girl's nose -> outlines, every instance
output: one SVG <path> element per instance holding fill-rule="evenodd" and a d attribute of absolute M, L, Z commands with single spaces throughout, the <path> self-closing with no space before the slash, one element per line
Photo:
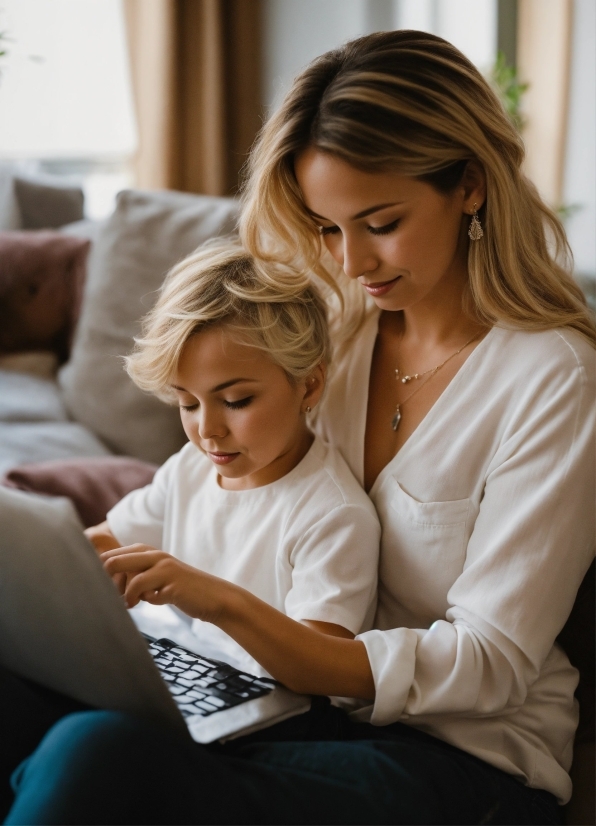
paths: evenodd
<path fill-rule="evenodd" d="M 208 406 L 204 404 L 199 410 L 197 420 L 198 432 L 201 439 L 206 440 L 219 437 L 220 438 L 227 434 L 227 428 L 222 416 Z"/>

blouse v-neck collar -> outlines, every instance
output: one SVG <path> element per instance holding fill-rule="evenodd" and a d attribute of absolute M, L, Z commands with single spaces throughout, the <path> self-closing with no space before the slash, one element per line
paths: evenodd
<path fill-rule="evenodd" d="M 449 404 L 451 398 L 479 356 L 487 347 L 487 342 L 491 341 L 497 328 L 492 327 L 470 354 L 457 372 L 432 406 L 392 459 L 380 471 L 369 491 L 368 495 L 372 497 L 388 473 L 394 473 L 424 434 L 425 429 L 431 426 L 444 407 Z M 376 322 L 374 326 L 374 334 L 367 350 L 369 355 L 368 368 L 366 375 L 366 386 L 368 391 L 370 383 L 370 374 L 375 343 L 377 338 L 379 321 L 381 313 L 376 314 Z M 360 419 L 361 432 L 360 432 L 362 449 L 361 453 L 362 473 L 362 480 L 364 476 L 364 455 L 368 402 L 368 392 L 367 392 L 364 416 Z"/>

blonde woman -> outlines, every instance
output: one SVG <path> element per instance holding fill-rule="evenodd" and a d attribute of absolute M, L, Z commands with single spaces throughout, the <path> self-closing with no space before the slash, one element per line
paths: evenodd
<path fill-rule="evenodd" d="M 495 96 L 475 68 L 449 43 L 427 34 L 403 31 L 372 35 L 318 58 L 299 76 L 279 110 L 265 126 L 252 156 L 242 226 L 243 242 L 260 259 L 292 262 L 327 283 L 336 314 L 337 365 L 317 416 L 316 429 L 339 449 L 376 506 L 383 526 L 377 627 L 350 640 L 321 635 L 282 616 L 254 610 L 228 590 L 203 588 L 203 611 L 281 681 L 301 691 L 361 698 L 360 708 L 350 716 L 321 705 L 309 728 L 271 729 L 269 735 L 212 750 L 183 750 L 164 736 L 112 717 L 60 722 L 22 772 L 12 822 L 47 822 L 48 812 L 67 823 L 98 816 L 91 802 L 102 801 L 99 817 L 116 822 L 275 823 L 556 823 L 572 789 L 568 774 L 578 711 L 573 697 L 578 675 L 555 642 L 595 549 L 587 515 L 594 502 L 594 323 L 567 269 L 565 232 L 520 171 L 524 149 Z M 40 783 L 52 764 L 54 785 Z M 122 754 L 135 776 L 123 770 Z M 150 794 L 159 777 L 159 796 Z"/>

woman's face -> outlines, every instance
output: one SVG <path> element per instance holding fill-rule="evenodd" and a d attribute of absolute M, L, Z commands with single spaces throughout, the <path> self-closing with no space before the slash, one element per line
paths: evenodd
<path fill-rule="evenodd" d="M 370 173 L 359 170 L 339 159 L 313 148 L 308 148 L 296 160 L 295 173 L 307 207 L 319 227 L 326 247 L 350 278 L 357 279 L 382 310 L 401 310 L 411 308 L 421 302 L 440 301 L 446 290 L 462 289 L 467 279 L 467 229 L 475 198 L 480 207 L 483 195 L 471 186 L 462 185 L 449 195 L 443 195 L 427 183 L 393 172 Z"/>

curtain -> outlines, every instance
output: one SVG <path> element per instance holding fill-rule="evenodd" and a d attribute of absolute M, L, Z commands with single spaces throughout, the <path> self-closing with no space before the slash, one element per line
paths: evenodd
<path fill-rule="evenodd" d="M 525 94 L 523 107 L 526 120 L 523 136 L 527 151 L 526 172 L 537 186 L 544 199 L 553 207 L 561 206 L 568 119 L 573 0 L 520 0 L 518 8 L 517 55 L 518 74 L 521 80 L 530 84 Z"/>
<path fill-rule="evenodd" d="M 214 195 L 231 195 L 237 190 L 239 173 L 262 121 L 260 54 L 261 0 L 124 0 L 133 87 L 139 136 L 139 146 L 135 162 L 136 185 L 145 188 L 168 188 Z"/>

